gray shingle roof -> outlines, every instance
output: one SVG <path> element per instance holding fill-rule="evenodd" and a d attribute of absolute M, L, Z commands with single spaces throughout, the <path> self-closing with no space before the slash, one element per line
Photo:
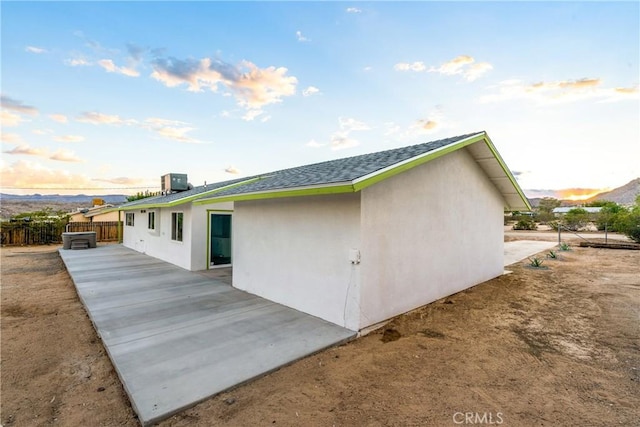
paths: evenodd
<path fill-rule="evenodd" d="M 162 205 L 184 199 L 205 199 L 251 193 L 342 183 L 347 183 L 375 172 L 476 135 L 483 132 L 476 132 L 458 136 L 405 147 L 356 156 L 328 161 L 247 177 L 200 186 L 181 192 L 147 198 L 127 203 L 119 206 L 124 209 L 137 206 Z M 205 194 L 216 189 L 254 179 L 261 179 L 210 194 Z"/>
<path fill-rule="evenodd" d="M 481 133 L 482 132 L 468 134 L 434 141 L 421 144 L 324 162 L 281 170 L 261 175 L 261 179 L 257 181 L 218 192 L 210 197 L 219 197 L 258 192 L 287 189 L 310 186 L 345 182 L 349 182 L 393 165 L 440 148 Z"/>

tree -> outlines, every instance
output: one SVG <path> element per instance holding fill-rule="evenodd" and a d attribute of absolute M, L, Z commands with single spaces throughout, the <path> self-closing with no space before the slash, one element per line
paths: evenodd
<path fill-rule="evenodd" d="M 538 207 L 538 212 L 537 219 L 541 222 L 546 222 L 551 220 L 554 218 L 553 209 L 561 205 L 561 201 L 557 199 L 550 197 L 545 197 L 540 200 Z"/>
<path fill-rule="evenodd" d="M 157 196 L 161 194 L 160 192 L 151 192 L 147 190 L 143 191 L 145 192 L 139 192 L 134 195 L 126 197 L 127 202 L 131 202 L 134 201 L 151 197 Z"/>
<path fill-rule="evenodd" d="M 589 213 L 585 209 L 581 208 L 575 208 L 568 211 L 564 217 L 564 226 L 568 229 L 572 231 L 577 231 L 583 228 L 588 224 L 590 220 Z"/>
<path fill-rule="evenodd" d="M 627 211 L 625 207 L 613 202 L 605 201 L 592 202 L 597 203 L 601 210 L 597 215 L 596 219 L 596 223 L 598 230 L 604 230 L 606 225 L 607 230 L 614 232 L 618 231 L 617 224 L 621 215 L 626 214 Z"/>
<path fill-rule="evenodd" d="M 640 194 L 636 198 L 634 206 L 627 212 L 620 214 L 615 224 L 617 229 L 635 242 L 640 243 Z"/>

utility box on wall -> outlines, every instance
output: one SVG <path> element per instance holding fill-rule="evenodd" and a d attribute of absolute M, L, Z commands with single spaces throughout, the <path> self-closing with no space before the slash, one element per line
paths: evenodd
<path fill-rule="evenodd" d="M 175 192 L 184 191 L 188 190 L 187 174 L 170 173 L 162 176 L 161 179 L 161 190 L 163 193 L 168 192 Z"/>

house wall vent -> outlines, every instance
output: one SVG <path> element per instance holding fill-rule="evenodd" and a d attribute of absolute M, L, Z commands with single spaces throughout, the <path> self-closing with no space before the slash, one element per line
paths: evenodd
<path fill-rule="evenodd" d="M 175 192 L 185 191 L 189 189 L 188 187 L 187 174 L 172 173 L 168 173 L 161 177 L 161 190 L 164 194 L 168 193 Z"/>

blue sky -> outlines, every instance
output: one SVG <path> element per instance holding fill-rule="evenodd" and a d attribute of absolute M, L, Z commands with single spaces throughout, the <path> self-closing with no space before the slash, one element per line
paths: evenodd
<path fill-rule="evenodd" d="M 529 196 L 542 194 L 537 190 L 577 188 L 598 189 L 620 186 L 640 175 L 640 100 L 639 95 L 640 15 L 638 2 L 540 3 L 490 2 L 2 2 L 2 191 L 14 193 L 131 193 L 147 187 L 157 191 L 162 173 L 186 173 L 194 185 L 413 144 L 485 129 Z"/>

